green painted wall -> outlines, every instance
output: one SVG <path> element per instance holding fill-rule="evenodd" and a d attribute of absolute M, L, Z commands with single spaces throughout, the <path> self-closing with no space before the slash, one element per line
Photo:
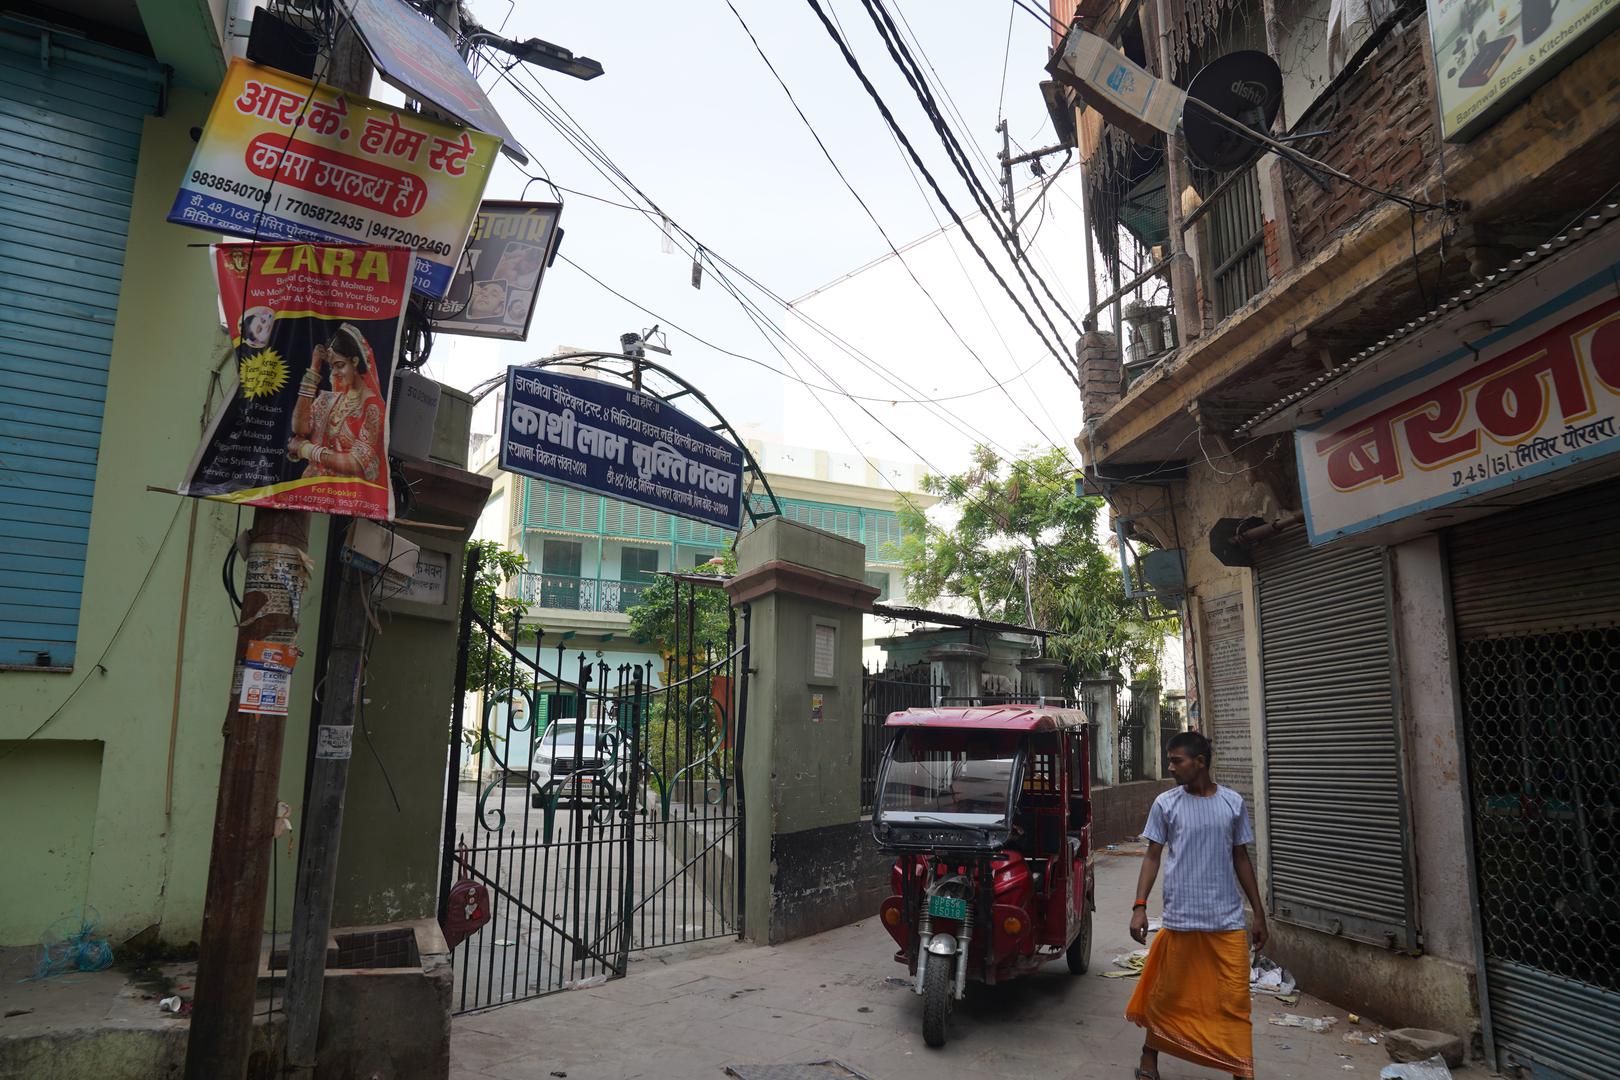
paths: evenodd
<path fill-rule="evenodd" d="M 94 815 L 82 877 L 66 876 L 57 855 L 24 841 L 9 814 L 0 851 L 9 878 L 38 901 L 20 905 L 0 901 L 0 945 L 35 943 L 48 922 L 87 903 L 98 911 L 114 944 L 154 924 L 168 943 L 195 941 L 200 927 L 235 632 L 233 615 L 220 583 L 220 564 L 238 526 L 236 509 L 208 503 L 193 503 L 145 489 L 176 484 L 196 447 L 211 373 L 223 343 L 206 249 L 187 247 L 209 237 L 162 221 L 193 148 L 188 130 L 202 124 L 210 99 L 179 89 L 170 95 L 166 116 L 148 119 L 143 137 L 94 497 L 78 644 L 78 666 L 71 674 L 0 672 L 0 742 L 24 739 L 48 718 L 37 738 L 68 744 L 61 758 L 40 760 L 32 748 L 0 758 L 0 793 L 45 780 L 50 816 Z M 312 663 L 296 671 L 283 763 L 283 800 L 300 806 L 307 726 Z M 284 845 L 278 849 L 279 908 L 285 930 L 296 864 Z M 170 725 L 182 644 L 172 812 L 165 814 L 165 780 L 171 755 Z M 189 619 L 183 644 L 176 633 L 190 546 Z M 84 776 L 89 746 L 102 746 L 95 796 Z M 82 895 L 46 898 L 46 882 L 82 881 Z M 325 521 L 315 519 L 311 550 L 325 550 Z M 315 618 L 306 616 L 301 646 L 313 653 Z M 306 611 L 319 610 L 319 578 L 305 596 Z"/>
<path fill-rule="evenodd" d="M 432 917 L 436 914 L 443 801 L 463 563 L 460 538 L 401 529 L 400 534 L 419 545 L 451 554 L 443 606 L 385 599 L 366 674 L 361 728 L 355 735 L 347 785 L 332 926 L 354 926 Z"/>
<path fill-rule="evenodd" d="M 24 743 L 0 741 L 0 754 L 8 754 L 6 782 L 0 784 L 0 820 L 5 823 L 8 853 L 33 871 L 27 875 L 0 874 L 0 911 L 19 923 L 43 929 L 65 915 L 63 897 L 83 898 L 87 892 L 101 769 L 102 743 L 91 741 L 39 740 Z"/>
<path fill-rule="evenodd" d="M 752 940 L 766 941 L 774 906 L 772 836 L 853 823 L 859 819 L 859 778 L 862 614 L 855 610 L 777 590 L 752 601 L 750 696 L 743 767 L 748 827 L 743 838 L 747 849 L 746 926 Z M 787 562 L 860 582 L 864 572 L 864 550 L 855 542 L 781 518 L 772 518 L 739 539 L 738 576 L 775 561 Z M 834 675 L 826 680 L 814 677 L 813 627 L 819 622 L 837 627 Z M 813 719 L 813 695 L 822 697 L 822 718 Z"/>

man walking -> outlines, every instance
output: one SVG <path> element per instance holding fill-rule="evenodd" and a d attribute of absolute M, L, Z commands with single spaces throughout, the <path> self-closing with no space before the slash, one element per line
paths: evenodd
<path fill-rule="evenodd" d="M 1161 1051 L 1245 1079 L 1254 1077 L 1249 987 L 1249 937 L 1259 949 L 1267 939 L 1266 921 L 1246 846 L 1255 839 L 1241 796 L 1211 779 L 1212 747 L 1207 737 L 1194 731 L 1177 734 L 1168 745 L 1168 768 L 1180 786 L 1161 794 L 1154 802 L 1143 834 L 1150 844 L 1140 871 L 1130 924 L 1132 938 L 1147 943 L 1147 899 L 1164 861 L 1163 925 L 1151 947 L 1125 1017 L 1147 1031 L 1136 1080 L 1158 1080 L 1158 1056 Z M 1244 895 L 1253 909 L 1253 927 L 1245 934 Z"/>

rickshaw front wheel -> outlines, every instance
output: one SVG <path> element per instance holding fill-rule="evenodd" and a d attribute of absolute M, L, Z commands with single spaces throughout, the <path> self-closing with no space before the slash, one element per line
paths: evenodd
<path fill-rule="evenodd" d="M 937 1048 L 943 1046 L 947 1039 L 947 1028 L 952 1006 L 952 994 L 955 957 L 933 956 L 929 960 L 924 979 L 923 1008 L 923 1036 L 926 1045 Z"/>
<path fill-rule="evenodd" d="M 1083 914 L 1080 932 L 1068 948 L 1065 955 L 1068 968 L 1073 975 L 1085 974 L 1089 968 L 1092 948 L 1092 930 L 1093 912 L 1088 908 Z"/>

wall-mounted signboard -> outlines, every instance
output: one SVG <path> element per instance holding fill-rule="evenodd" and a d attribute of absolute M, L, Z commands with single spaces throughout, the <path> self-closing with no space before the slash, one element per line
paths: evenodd
<path fill-rule="evenodd" d="M 480 207 L 457 274 L 444 299 L 427 303 L 426 312 L 437 330 L 448 333 L 526 341 L 542 278 L 561 236 L 557 225 L 561 207 L 558 203 L 486 201 Z"/>
<path fill-rule="evenodd" d="M 1620 15 L 1620 0 L 1427 0 L 1444 137 L 1451 141 L 1464 141 L 1479 132 L 1613 28 Z"/>
<path fill-rule="evenodd" d="M 454 127 L 236 58 L 227 72 L 167 219 L 173 223 L 262 240 L 339 241 L 402 245 L 416 250 L 414 288 L 436 299 L 446 295 L 498 151 L 499 138 L 482 132 Z"/>
<path fill-rule="evenodd" d="M 613 383 L 515 366 L 509 370 L 502 416 L 500 465 L 504 470 L 567 485 L 733 531 L 740 527 L 743 508 L 743 450 L 660 399 Z"/>
<path fill-rule="evenodd" d="M 1321 544 L 1620 452 L 1620 306 L 1607 271 L 1590 281 L 1582 298 L 1569 301 L 1554 326 L 1497 353 L 1460 349 L 1349 404 L 1317 425 L 1296 431 L 1296 450 L 1310 541 Z"/>

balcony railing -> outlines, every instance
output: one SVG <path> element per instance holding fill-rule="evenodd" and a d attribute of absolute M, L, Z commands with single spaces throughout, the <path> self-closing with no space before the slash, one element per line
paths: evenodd
<path fill-rule="evenodd" d="M 518 598 L 536 608 L 621 613 L 640 602 L 643 594 L 653 583 L 647 579 L 631 581 L 614 579 L 522 572 L 518 579 Z"/>

